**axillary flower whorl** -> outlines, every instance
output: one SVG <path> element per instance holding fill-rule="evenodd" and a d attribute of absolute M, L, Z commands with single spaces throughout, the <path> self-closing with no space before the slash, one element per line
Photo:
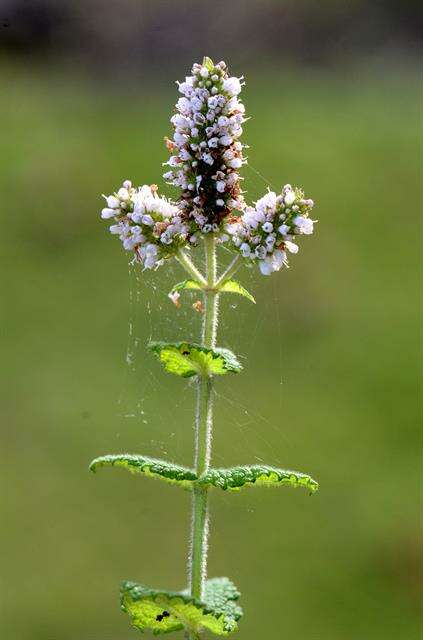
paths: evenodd
<path fill-rule="evenodd" d="M 240 177 L 238 171 L 245 162 L 242 154 L 243 146 L 239 140 L 241 135 L 245 109 L 238 97 L 241 90 L 242 78 L 228 76 L 226 64 L 222 61 L 215 65 L 210 58 L 204 58 L 203 64 L 193 64 L 191 76 L 187 76 L 184 82 L 178 84 L 182 96 L 176 104 L 176 113 L 172 116 L 171 121 L 175 128 L 173 140 L 166 139 L 166 143 L 172 155 L 167 163 L 170 168 L 164 175 L 167 183 L 182 189 L 179 205 L 185 219 L 196 222 L 192 231 L 195 235 L 195 227 L 203 233 L 219 231 L 222 220 L 236 210 L 243 210 L 244 203 L 240 187 Z"/>
<path fill-rule="evenodd" d="M 296 235 L 309 235 L 313 233 L 314 221 L 308 216 L 315 203 L 310 199 L 305 199 L 303 191 L 286 184 L 279 195 L 271 191 L 256 202 L 254 207 L 247 207 L 243 213 L 238 219 L 227 224 L 226 229 L 231 239 L 232 246 L 246 259 L 258 263 L 262 275 L 268 275 L 284 266 L 288 266 L 287 251 L 294 254 L 298 252 L 298 245 L 292 242 Z"/>
<path fill-rule="evenodd" d="M 110 228 L 110 232 L 119 236 L 125 250 L 134 252 L 137 260 L 142 263 L 145 268 L 152 269 L 161 265 L 165 259 L 173 256 L 178 249 L 185 244 L 188 236 L 188 226 L 183 222 L 180 211 L 177 206 L 166 199 L 158 196 L 156 185 L 144 185 L 138 188 L 134 188 L 129 180 L 126 180 L 118 191 L 111 195 L 105 197 L 108 206 L 102 209 L 101 215 L 103 219 L 114 219 L 115 223 Z"/>

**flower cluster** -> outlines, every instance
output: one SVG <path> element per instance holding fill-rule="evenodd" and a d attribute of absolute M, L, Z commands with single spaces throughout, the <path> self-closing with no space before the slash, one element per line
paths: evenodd
<path fill-rule="evenodd" d="M 226 226 L 226 230 L 234 247 L 239 251 L 244 258 L 258 263 L 262 275 L 268 275 L 284 266 L 288 265 L 287 252 L 298 253 L 298 245 L 293 242 L 294 236 L 303 234 L 308 235 L 312 234 L 314 221 L 308 216 L 314 204 L 313 200 L 305 199 L 302 191 L 287 184 L 279 195 L 270 191 L 255 203 L 255 207 L 246 207 L 241 217 L 231 219 Z"/>
<path fill-rule="evenodd" d="M 294 242 L 295 236 L 312 234 L 314 222 L 310 217 L 314 202 L 305 198 L 302 191 L 287 184 L 279 195 L 270 191 L 252 206 L 246 206 L 240 186 L 239 170 L 246 161 L 243 157 L 243 145 L 240 141 L 246 111 L 239 98 L 243 78 L 230 77 L 224 62 L 215 63 L 209 58 L 204 58 L 203 63 L 193 65 L 191 75 L 178 85 L 181 94 L 171 121 L 174 127 L 173 140 L 166 138 L 166 145 L 171 154 L 164 177 L 168 184 L 181 188 L 180 197 L 176 203 L 158 196 L 156 185 L 135 188 L 126 180 L 117 192 L 106 197 L 107 206 L 101 211 L 104 219 L 113 218 L 115 222 L 110 228 L 111 233 L 119 236 L 125 249 L 133 252 L 146 269 L 155 268 L 182 248 L 195 246 L 205 233 L 214 233 L 218 244 L 223 243 L 241 255 L 247 264 L 257 263 L 262 274 L 267 275 L 288 265 L 287 252 L 298 253 L 298 245 Z M 179 298 L 176 293 L 170 298 L 178 306 Z"/>
<path fill-rule="evenodd" d="M 176 113 L 172 116 L 171 121 L 175 128 L 173 140 L 166 139 L 167 146 L 172 155 L 166 164 L 171 168 L 163 175 L 167 183 L 182 189 L 179 205 L 185 219 L 195 221 L 195 227 L 204 233 L 219 231 L 221 221 L 235 210 L 242 210 L 244 206 L 240 185 L 240 177 L 238 171 L 245 162 L 242 154 L 243 146 L 239 140 L 241 135 L 245 109 L 238 97 L 241 90 L 241 78 L 228 76 L 226 64 L 222 61 L 215 65 L 210 58 L 204 58 L 203 64 L 193 64 L 191 76 L 187 76 L 184 82 L 178 83 L 181 96 L 176 105 Z"/>
<path fill-rule="evenodd" d="M 119 236 L 125 250 L 134 252 L 137 260 L 141 262 L 146 269 L 152 269 L 162 264 L 164 259 L 173 256 L 178 248 L 186 244 L 189 229 L 182 219 L 181 212 L 177 206 L 166 199 L 158 196 L 156 185 L 134 188 L 129 180 L 126 180 L 118 191 L 111 195 L 105 197 L 108 206 L 102 209 L 101 215 L 102 219 L 114 219 L 115 223 L 110 226 L 110 232 Z"/>

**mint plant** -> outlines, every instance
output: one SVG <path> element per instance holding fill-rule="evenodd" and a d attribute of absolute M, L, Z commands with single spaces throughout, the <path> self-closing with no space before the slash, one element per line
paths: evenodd
<path fill-rule="evenodd" d="M 179 86 L 180 97 L 171 121 L 174 127 L 173 139 L 165 139 L 170 156 L 164 176 L 167 183 L 181 189 L 177 202 L 159 196 L 156 185 L 135 188 L 127 179 L 116 193 L 105 197 L 107 205 L 101 212 L 102 219 L 114 219 L 109 232 L 118 235 L 125 249 L 133 254 L 133 260 L 144 269 L 155 269 L 175 259 L 189 276 L 172 287 L 168 297 L 177 307 L 184 292 L 194 290 L 201 291 L 203 300 L 193 305 L 202 315 L 202 331 L 199 343 L 185 341 L 149 343 L 149 349 L 158 359 L 166 372 L 194 380 L 197 397 L 195 413 L 195 456 L 193 468 L 137 454 L 106 455 L 95 459 L 90 466 L 92 472 L 104 466 L 116 466 L 184 488 L 192 493 L 192 525 L 188 565 L 189 587 L 179 592 L 155 589 L 132 582 L 124 582 L 121 589 L 121 605 L 136 628 L 158 634 L 182 630 L 188 640 L 199 639 L 205 630 L 224 636 L 237 629 L 242 612 L 238 602 L 240 593 L 227 577 L 207 579 L 209 493 L 214 488 L 233 492 L 249 486 L 302 486 L 312 493 L 318 489 L 318 483 L 307 474 L 264 465 L 212 468 L 211 463 L 213 420 L 213 387 L 217 376 L 240 373 L 242 366 L 230 350 L 217 347 L 218 313 L 219 298 L 224 293 L 240 295 L 255 303 L 253 296 L 233 277 L 242 265 L 257 267 L 266 276 L 288 266 L 287 253 L 298 253 L 295 237 L 312 234 L 314 222 L 310 216 L 314 201 L 305 198 L 302 190 L 286 184 L 279 194 L 269 191 L 252 206 L 246 205 L 239 171 L 246 162 L 240 140 L 246 111 L 239 97 L 243 78 L 229 77 L 225 62 L 216 63 L 204 57 L 203 64 L 193 64 L 192 73 Z M 233 255 L 226 269 L 219 271 L 218 258 L 224 249 Z M 194 263 L 197 252 L 205 252 L 205 273 Z"/>

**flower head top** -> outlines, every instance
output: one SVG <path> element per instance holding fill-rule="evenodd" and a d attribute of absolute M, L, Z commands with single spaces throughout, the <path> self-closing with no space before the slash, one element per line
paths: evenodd
<path fill-rule="evenodd" d="M 207 56 L 201 64 L 194 63 L 191 75 L 178 85 L 181 96 L 176 105 L 176 112 L 171 119 L 174 129 L 173 140 L 166 139 L 166 145 L 172 155 L 167 163 L 169 170 L 163 175 L 168 184 L 179 187 L 181 191 L 178 201 L 174 202 L 158 196 L 156 185 L 134 188 L 128 179 L 117 192 L 105 197 L 107 204 L 101 214 L 104 219 L 115 219 L 109 231 L 119 236 L 125 249 L 135 253 L 135 257 L 147 269 L 155 268 L 174 255 L 192 277 L 204 283 L 205 279 L 189 258 L 186 249 L 194 248 L 206 234 L 214 234 L 218 244 L 226 243 L 227 248 L 238 254 L 235 260 L 236 268 L 243 262 L 258 264 L 261 274 L 268 275 L 288 265 L 287 252 L 298 253 L 298 245 L 294 243 L 295 236 L 312 234 L 315 221 L 309 218 L 314 202 L 305 198 L 303 191 L 286 183 L 279 195 L 270 190 L 252 206 L 246 206 L 240 186 L 239 170 L 246 161 L 243 157 L 243 145 L 240 141 L 245 110 L 239 98 L 243 78 L 230 77 L 225 62 L 215 63 Z M 172 293 L 172 301 L 177 305 L 180 298 Z"/>
<path fill-rule="evenodd" d="M 183 222 L 179 208 L 168 200 L 158 196 L 156 185 L 133 188 L 130 181 L 126 180 L 118 191 L 111 195 L 105 197 L 108 206 L 102 210 L 101 215 L 103 219 L 114 219 L 115 223 L 110 228 L 110 232 L 119 236 L 124 248 L 128 251 L 134 251 L 136 259 L 142 263 L 145 268 L 152 269 L 162 264 L 165 259 L 174 255 L 178 248 L 185 244 L 188 236 L 188 226 Z"/>
<path fill-rule="evenodd" d="M 244 204 L 240 186 L 240 177 L 238 171 L 245 162 L 242 154 L 243 146 L 239 140 L 241 135 L 245 109 L 238 97 L 241 90 L 241 78 L 228 76 L 226 64 L 222 61 L 215 65 L 210 58 L 204 58 L 203 64 L 193 64 L 192 75 L 186 77 L 185 82 L 179 83 L 179 90 L 182 95 L 176 105 L 176 112 L 171 119 L 174 129 L 173 141 L 166 139 L 167 146 L 172 155 L 167 163 L 170 168 L 163 176 L 169 184 L 179 187 L 182 191 L 179 202 L 184 218 L 195 222 L 195 228 L 204 233 L 219 231 L 222 220 L 234 210 L 243 210 Z"/>
<path fill-rule="evenodd" d="M 298 253 L 298 245 L 293 242 L 294 236 L 303 234 L 308 235 L 312 234 L 314 221 L 310 219 L 309 214 L 314 204 L 313 200 L 305 199 L 302 191 L 288 184 L 283 187 L 281 194 L 270 191 L 255 203 L 255 207 L 247 207 L 240 218 L 235 219 L 227 224 L 226 229 L 230 236 L 232 244 L 241 254 L 246 259 L 258 263 L 262 275 L 268 275 L 284 266 L 288 265 L 286 250 L 292 253 Z"/>

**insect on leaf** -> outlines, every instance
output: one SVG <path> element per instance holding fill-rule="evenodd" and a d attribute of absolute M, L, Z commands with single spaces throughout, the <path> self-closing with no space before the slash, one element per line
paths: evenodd
<path fill-rule="evenodd" d="M 195 344 L 184 342 L 173 343 L 153 342 L 148 346 L 159 359 L 167 372 L 184 377 L 191 377 L 195 375 L 209 376 L 212 375 L 223 375 L 229 372 L 237 373 L 243 368 L 234 354 L 230 351 L 226 349 L 208 349 Z"/>
<path fill-rule="evenodd" d="M 283 486 L 304 487 L 312 493 L 318 490 L 318 483 L 310 476 L 301 472 L 281 469 L 265 465 L 254 465 L 250 466 L 241 466 L 223 469 L 210 469 L 200 478 L 198 482 L 203 485 L 211 485 L 226 490 L 238 490 L 243 487 L 248 485 L 261 486 Z"/>
<path fill-rule="evenodd" d="M 234 280 L 228 280 L 222 284 L 222 286 L 218 289 L 222 292 L 226 292 L 235 293 L 241 295 L 249 300 L 255 304 L 256 303 L 255 299 L 238 281 Z"/>
<path fill-rule="evenodd" d="M 236 602 L 240 595 L 235 586 L 226 578 L 214 578 L 206 582 L 204 602 L 197 600 L 189 595 L 186 591 L 176 592 L 151 589 L 145 586 L 130 582 L 123 583 L 121 590 L 121 602 L 122 610 L 131 616 L 133 625 L 142 631 L 149 630 L 155 635 L 182 630 L 186 630 L 198 633 L 205 628 L 217 635 L 225 636 L 237 629 L 237 623 L 243 612 Z"/>
<path fill-rule="evenodd" d="M 162 460 L 139 455 L 127 454 L 116 454 L 102 456 L 97 458 L 92 461 L 89 468 L 95 473 L 98 468 L 106 466 L 116 466 L 126 468 L 132 473 L 140 473 L 151 477 L 158 478 L 172 484 L 177 484 L 185 488 L 191 487 L 197 476 L 193 470 L 173 463 Z"/>

